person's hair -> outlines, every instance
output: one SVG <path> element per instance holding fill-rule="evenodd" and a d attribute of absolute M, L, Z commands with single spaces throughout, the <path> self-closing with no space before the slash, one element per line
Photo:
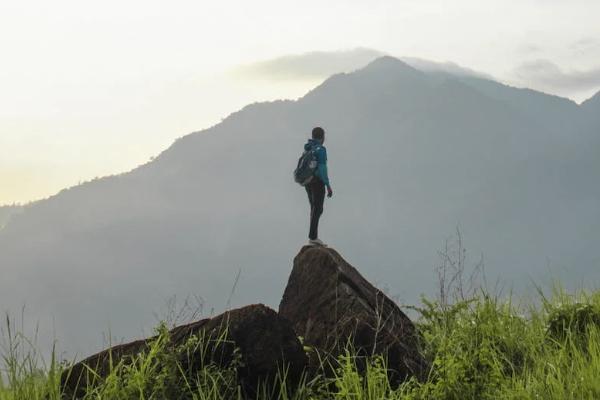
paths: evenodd
<path fill-rule="evenodd" d="M 324 137 L 324 132 L 323 128 L 319 127 L 315 127 L 312 131 L 312 138 L 315 139 L 323 139 Z"/>

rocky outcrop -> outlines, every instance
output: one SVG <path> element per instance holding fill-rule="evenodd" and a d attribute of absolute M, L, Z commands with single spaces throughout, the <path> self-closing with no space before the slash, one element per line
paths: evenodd
<path fill-rule="evenodd" d="M 259 382 L 278 384 L 273 380 L 282 369 L 286 370 L 287 388 L 293 388 L 304 372 L 328 374 L 350 341 L 357 356 L 357 366 L 363 369 L 366 356 L 383 355 L 386 359 L 390 378 L 397 382 L 412 376 L 420 377 L 427 366 L 419 351 L 419 341 L 415 326 L 393 301 L 364 278 L 332 248 L 305 246 L 295 258 L 293 268 L 279 308 L 279 314 L 262 304 L 252 305 L 229 311 L 218 316 L 174 328 L 167 336 L 166 347 L 170 354 L 175 354 L 178 370 L 187 373 L 188 382 L 193 380 L 197 372 L 208 364 L 234 371 L 237 381 L 248 398 L 254 398 Z M 108 376 L 113 366 L 120 362 L 132 363 L 138 354 L 147 352 L 156 342 L 157 336 L 112 347 L 75 364 L 62 373 L 61 384 L 66 399 L 84 397 L 87 388 L 96 386 Z M 302 337 L 305 344 L 315 349 L 307 356 L 298 336 Z M 190 338 L 199 338 L 195 343 L 190 347 Z"/>
<path fill-rule="evenodd" d="M 182 358 L 178 360 L 183 370 L 191 375 L 208 363 L 227 368 L 233 365 L 237 370 L 237 376 L 243 390 L 252 396 L 259 382 L 265 382 L 274 377 L 284 365 L 287 369 L 287 376 L 291 385 L 298 381 L 308 361 L 302 347 L 289 322 L 280 316 L 273 310 L 261 304 L 257 304 L 229 311 L 213 318 L 201 320 L 190 324 L 177 327 L 170 331 L 170 345 L 173 349 L 187 342 L 190 337 L 197 336 L 204 345 L 196 346 Z M 61 377 L 61 382 L 66 398 L 75 398 L 82 397 L 87 386 L 96 384 L 109 374 L 111 362 L 115 365 L 120 359 L 130 363 L 134 356 L 148 349 L 149 345 L 155 338 L 150 338 L 116 346 L 89 357 L 66 370 Z M 93 379 L 89 369 L 93 369 L 99 378 Z"/>
<path fill-rule="evenodd" d="M 396 380 L 401 380 L 414 375 L 419 376 L 424 372 L 426 364 L 420 354 L 418 347 L 418 337 L 415 327 L 410 320 L 391 299 L 372 285 L 353 267 L 349 264 L 332 248 L 305 246 L 295 258 L 292 272 L 279 307 L 279 314 L 291 321 L 297 334 L 303 337 L 305 344 L 317 348 L 321 353 L 333 360 L 342 352 L 349 339 L 359 356 L 366 356 L 380 354 L 387 358 L 391 376 Z M 311 368 L 316 366 L 311 358 Z"/>

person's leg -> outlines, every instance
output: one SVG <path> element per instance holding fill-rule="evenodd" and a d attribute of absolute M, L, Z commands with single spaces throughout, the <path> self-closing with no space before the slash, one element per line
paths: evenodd
<path fill-rule="evenodd" d="M 322 215 L 325 196 L 325 185 L 318 179 L 314 179 L 314 184 L 311 188 L 312 197 L 311 218 L 310 230 L 309 235 L 309 239 L 313 239 L 313 240 L 318 238 L 318 227 L 320 216 Z"/>
<path fill-rule="evenodd" d="M 311 209 L 312 210 L 313 203 L 313 199 L 312 190 L 310 184 L 310 183 L 304 186 L 307 193 L 308 198 Z"/>
<path fill-rule="evenodd" d="M 311 182 L 305 186 L 309 202 L 310 208 L 310 222 L 309 235 L 309 239 L 314 239 L 311 235 L 313 223 L 314 198 L 314 196 L 312 184 L 314 182 Z"/>

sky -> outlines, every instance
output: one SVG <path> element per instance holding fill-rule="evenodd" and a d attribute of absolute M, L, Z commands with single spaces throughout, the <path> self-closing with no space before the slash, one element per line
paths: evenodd
<path fill-rule="evenodd" d="M 212 126 L 248 103 L 301 96 L 332 73 L 357 69 L 380 54 L 454 63 L 490 75 L 507 84 L 537 89 L 581 102 L 600 90 L 600 2 L 596 0 L 389 0 L 342 0 L 296 2 L 277 0 L 234 1 L 128 0 L 92 2 L 78 0 L 32 1 L 0 1 L 0 204 L 25 203 L 52 195 L 62 189 L 96 177 L 128 171 L 160 153 L 180 136 Z"/>

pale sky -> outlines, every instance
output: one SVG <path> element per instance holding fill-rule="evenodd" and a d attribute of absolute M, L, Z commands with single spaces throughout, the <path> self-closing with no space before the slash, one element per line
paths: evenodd
<path fill-rule="evenodd" d="M 368 54 L 384 53 L 399 57 L 415 57 L 441 62 L 449 61 L 491 75 L 503 82 L 565 96 L 580 102 L 600 89 L 600 0 L 455 0 L 285 1 L 199 1 L 107 0 L 99 2 L 67 0 L 43 1 L 0 1 L 0 205 L 40 199 L 85 180 L 134 168 L 170 145 L 175 138 L 209 127 L 250 102 L 302 96 L 337 68 L 344 70 L 360 67 Z M 307 53 L 314 52 L 332 62 L 315 70 L 314 57 Z"/>

